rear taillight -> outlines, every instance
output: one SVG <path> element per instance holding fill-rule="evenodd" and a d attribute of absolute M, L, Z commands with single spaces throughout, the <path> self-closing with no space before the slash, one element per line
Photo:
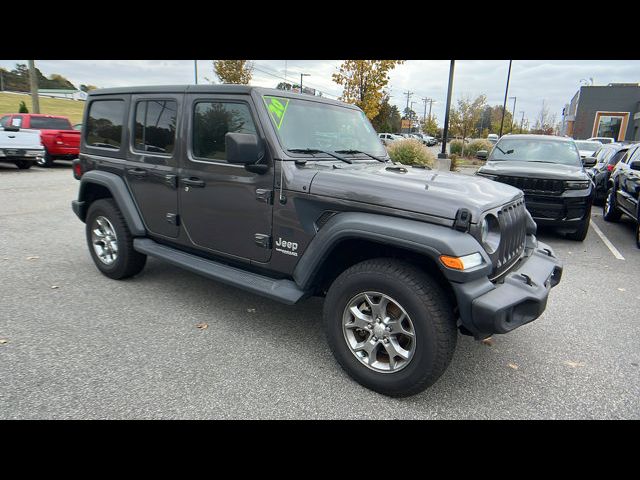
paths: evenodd
<path fill-rule="evenodd" d="M 77 159 L 73 161 L 73 170 L 74 178 L 75 178 L 79 180 L 81 177 L 83 172 L 82 171 L 82 167 L 80 163 L 79 159 Z"/>
<path fill-rule="evenodd" d="M 63 138 L 61 134 L 59 134 L 56 136 L 55 143 L 59 145 L 63 145 L 64 143 Z"/>
<path fill-rule="evenodd" d="M 608 164 L 607 167 L 607 171 L 610 172 L 615 168 L 615 165 L 611 164 Z"/>

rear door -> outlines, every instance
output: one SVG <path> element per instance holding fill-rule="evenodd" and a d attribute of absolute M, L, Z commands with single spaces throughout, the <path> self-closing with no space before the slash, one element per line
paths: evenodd
<path fill-rule="evenodd" d="M 159 95 L 144 94 L 132 96 L 129 112 L 129 130 L 131 134 L 128 147 L 125 175 L 126 180 L 150 232 L 167 237 L 176 238 L 179 232 L 178 219 L 177 168 L 178 164 L 176 152 L 179 151 L 180 141 L 176 134 L 180 119 L 180 111 L 183 99 L 183 94 L 167 94 Z"/>
<path fill-rule="evenodd" d="M 243 260 L 267 262 L 271 255 L 270 243 L 272 215 L 272 194 L 274 182 L 273 168 L 266 174 L 249 173 L 243 165 L 229 164 L 226 160 L 225 138 L 226 132 L 252 133 L 264 138 L 251 97 L 247 95 L 193 93 L 186 96 L 185 119 L 182 136 L 187 143 L 180 160 L 179 179 L 179 197 L 181 222 L 191 246 Z"/>
<path fill-rule="evenodd" d="M 637 214 L 638 197 L 640 188 L 640 171 L 632 170 L 630 166 L 632 162 L 640 162 L 640 147 L 636 147 L 634 151 L 629 151 L 624 163 L 620 165 L 624 170 L 620 176 L 620 200 L 621 206 L 633 215 Z"/>

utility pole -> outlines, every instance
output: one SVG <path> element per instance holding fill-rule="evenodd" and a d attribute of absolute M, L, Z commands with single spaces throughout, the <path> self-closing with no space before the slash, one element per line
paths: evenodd
<path fill-rule="evenodd" d="M 407 96 L 407 105 L 406 107 L 407 117 L 409 113 L 409 100 L 410 98 L 413 94 L 413 92 L 410 92 L 408 89 L 406 93 L 403 94 Z M 410 127 L 409 130 L 410 132 Z"/>
<path fill-rule="evenodd" d="M 430 99 L 426 97 L 422 98 L 422 100 L 424 103 L 424 108 L 423 123 L 427 124 L 426 123 L 426 117 L 427 103 Z"/>
<path fill-rule="evenodd" d="M 522 113 L 522 115 L 520 128 L 520 132 L 522 135 L 523 129 L 524 113 L 526 112 L 522 111 L 519 113 Z"/>
<path fill-rule="evenodd" d="M 431 118 L 432 106 L 434 101 L 433 99 L 429 99 L 430 104 L 429 109 L 428 119 L 429 117 L 429 123 L 431 122 Z"/>
<path fill-rule="evenodd" d="M 28 60 L 29 67 L 30 87 L 31 91 L 32 105 L 33 113 L 40 113 L 38 93 L 38 81 L 36 76 L 36 72 L 34 60 Z"/>
<path fill-rule="evenodd" d="M 446 151 L 447 138 L 448 134 L 449 119 L 449 115 L 453 82 L 454 69 L 455 65 L 455 60 L 451 60 L 450 65 L 449 79 L 445 115 L 442 144 L 442 151 L 438 154 L 438 158 L 447 159 L 448 157 Z"/>
<path fill-rule="evenodd" d="M 511 68 L 512 64 L 512 60 L 510 60 L 509 63 L 507 82 L 506 84 L 502 115 L 500 130 L 499 135 L 500 138 L 502 135 L 506 106 L 510 77 Z"/>
<path fill-rule="evenodd" d="M 3 74 L 3 70 L 0 70 L 0 91 L 4 91 L 4 85 Z"/>
<path fill-rule="evenodd" d="M 516 111 L 516 101 L 517 97 L 513 96 L 515 97 L 509 97 L 510 99 L 513 98 L 514 100 L 513 108 L 512 113 L 512 118 L 511 123 L 510 132 L 513 133 L 514 119 L 515 119 Z"/>

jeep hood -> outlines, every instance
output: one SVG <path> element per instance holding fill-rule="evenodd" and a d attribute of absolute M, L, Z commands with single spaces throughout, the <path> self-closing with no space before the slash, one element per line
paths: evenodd
<path fill-rule="evenodd" d="M 533 178 L 564 180 L 585 180 L 588 178 L 582 166 L 578 165 L 566 165 L 555 163 L 536 163 L 524 161 L 490 161 L 480 168 L 479 172 L 489 174 Z"/>
<path fill-rule="evenodd" d="M 521 191 L 511 186 L 475 176 L 397 165 L 376 163 L 372 164 L 348 165 L 336 164 L 332 170 L 324 169 L 320 171 L 313 177 L 309 193 L 313 195 L 324 196 L 388 207 L 451 219 L 455 219 L 456 213 L 460 208 L 467 208 L 472 214 L 472 222 L 476 222 L 482 212 L 515 200 L 522 195 Z"/>

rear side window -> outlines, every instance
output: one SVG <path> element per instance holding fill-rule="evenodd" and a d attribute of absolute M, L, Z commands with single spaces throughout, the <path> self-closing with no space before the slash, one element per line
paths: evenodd
<path fill-rule="evenodd" d="M 625 156 L 628 150 L 620 150 L 608 160 L 608 164 L 614 165 L 618 163 L 622 157 L 623 158 Z"/>
<path fill-rule="evenodd" d="M 195 105 L 193 121 L 193 153 L 196 158 L 226 161 L 225 135 L 229 132 L 236 133 L 246 133 L 255 134 L 256 130 L 249 108 L 245 103 L 216 102 L 200 102 Z"/>
<path fill-rule="evenodd" d="M 68 119 L 62 118 L 57 118 L 39 117 L 32 116 L 30 119 L 30 128 L 36 129 L 65 130 L 72 130 L 72 127 Z"/>
<path fill-rule="evenodd" d="M 5 116 L 0 117 L 0 127 L 4 127 L 8 125 L 8 121 L 10 117 L 9 115 L 5 115 Z"/>
<path fill-rule="evenodd" d="M 134 149 L 152 153 L 171 154 L 174 150 L 176 130 L 177 110 L 177 102 L 172 100 L 145 100 L 137 103 L 136 108 L 136 116 Z"/>
<path fill-rule="evenodd" d="M 122 142 L 122 138 L 125 108 L 125 104 L 123 100 L 98 100 L 91 103 L 86 127 L 85 139 L 88 146 L 115 149 L 119 149 Z"/>

